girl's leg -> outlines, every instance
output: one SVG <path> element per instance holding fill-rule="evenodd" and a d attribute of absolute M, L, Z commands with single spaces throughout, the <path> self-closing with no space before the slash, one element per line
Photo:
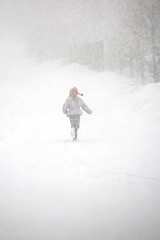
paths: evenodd
<path fill-rule="evenodd" d="M 80 116 L 78 115 L 72 115 L 70 116 L 71 130 L 71 134 L 73 138 L 73 140 L 76 140 L 77 138 L 77 132 L 79 128 L 80 118 Z"/>

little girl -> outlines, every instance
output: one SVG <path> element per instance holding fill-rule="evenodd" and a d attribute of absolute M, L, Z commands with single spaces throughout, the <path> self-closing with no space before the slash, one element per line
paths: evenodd
<path fill-rule="evenodd" d="M 73 138 L 73 140 L 76 140 L 77 138 L 77 132 L 79 128 L 80 122 L 80 117 L 82 114 L 81 108 L 86 112 L 89 114 L 93 113 L 92 112 L 89 108 L 84 102 L 78 95 L 79 95 L 83 96 L 84 95 L 79 93 L 77 88 L 75 87 L 74 87 L 70 90 L 69 95 L 69 96 L 66 100 L 63 106 L 63 110 L 62 108 L 63 113 L 67 115 L 67 117 L 69 117 L 71 125 L 71 134 Z"/>

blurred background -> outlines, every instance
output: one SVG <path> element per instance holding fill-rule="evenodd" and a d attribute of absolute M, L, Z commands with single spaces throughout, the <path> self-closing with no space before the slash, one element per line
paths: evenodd
<path fill-rule="evenodd" d="M 30 56 L 34 57 L 38 63 L 60 59 L 67 63 L 75 62 L 89 67 L 96 70 L 101 71 L 107 70 L 117 72 L 130 77 L 137 77 L 141 83 L 158 82 L 160 73 L 160 44 L 159 40 L 160 34 L 160 4 L 159 0 L 111 0 L 60 0 L 62 1 L 54 0 L 1 0 L 0 5 L 0 32 L 2 41 L 15 41 L 24 44 Z"/>

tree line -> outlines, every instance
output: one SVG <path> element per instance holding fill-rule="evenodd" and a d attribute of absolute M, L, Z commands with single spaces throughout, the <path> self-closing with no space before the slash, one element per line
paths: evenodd
<path fill-rule="evenodd" d="M 110 35 L 108 37 L 107 32 L 108 30 L 103 27 L 101 31 L 101 40 L 96 41 L 94 38 L 92 43 L 87 43 L 79 47 L 79 51 L 76 50 L 74 53 L 70 54 L 72 60 L 74 60 L 83 64 L 90 65 L 98 70 L 107 70 L 117 71 L 122 74 L 125 74 L 131 77 L 137 77 L 141 79 L 142 83 L 149 82 L 160 82 L 160 0 L 125 0 L 123 2 L 118 0 L 117 4 L 118 12 L 118 23 L 113 31 L 110 31 Z M 105 26 L 105 19 L 103 19 L 103 26 Z"/>
<path fill-rule="evenodd" d="M 22 21 L 17 20 L 19 25 L 21 21 L 20 33 L 27 42 L 32 54 L 43 61 L 47 60 L 51 60 L 55 58 L 64 58 L 71 62 L 77 62 L 91 67 L 100 71 L 106 70 L 115 71 L 128 76 L 140 79 L 141 83 L 152 82 L 160 82 L 160 0 L 114 0 L 110 1 L 104 0 L 94 0 L 78 1 L 79 5 L 74 5 L 74 1 L 62 1 L 66 5 L 60 4 L 55 5 L 53 1 L 45 0 L 36 2 L 36 6 L 26 3 L 29 9 L 26 17 L 21 17 Z"/>

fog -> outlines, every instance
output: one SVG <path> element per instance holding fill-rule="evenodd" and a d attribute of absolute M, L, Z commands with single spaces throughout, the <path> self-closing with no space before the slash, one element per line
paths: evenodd
<path fill-rule="evenodd" d="M 42 57 L 45 55 L 55 58 L 62 58 L 67 56 L 77 48 L 84 44 L 96 41 L 102 40 L 103 37 L 107 38 L 110 34 L 114 32 L 118 24 L 118 17 L 117 13 L 118 9 L 118 5 L 116 5 L 116 0 L 112 1 L 106 0 L 78 0 L 80 1 L 72 0 L 60 0 L 62 1 L 54 0 L 38 0 L 34 1 L 30 0 L 6 0 L 2 0 L 0 4 L 1 26 L 1 35 L 5 38 L 18 41 L 27 45 L 29 52 L 37 56 Z"/>
<path fill-rule="evenodd" d="M 77 1 L 71 0 L 63 0 L 59 1 L 53 0 L 37 0 L 33 1 L 29 0 L 20 1 L 2 0 L 0 4 L 0 28 L 1 38 L 17 42 L 24 45 L 27 50 L 29 55 L 36 58 L 37 62 L 51 61 L 57 59 L 62 59 L 68 63 L 75 62 L 92 68 L 99 71 L 110 70 L 124 75 L 128 77 L 135 77 L 141 79 L 141 83 L 155 82 L 159 82 L 159 74 L 160 70 L 159 59 L 159 55 L 160 47 L 159 43 L 160 31 L 159 21 L 160 9 L 160 2 L 157 0 L 149 1 L 135 0 L 123 0 L 125 1 L 115 0 L 111 1 L 107 0 L 81 0 Z"/>

